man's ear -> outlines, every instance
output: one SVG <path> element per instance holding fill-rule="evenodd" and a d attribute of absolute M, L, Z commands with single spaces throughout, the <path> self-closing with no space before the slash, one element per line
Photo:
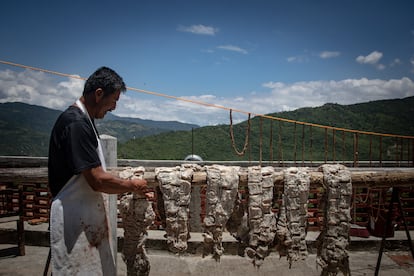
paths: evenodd
<path fill-rule="evenodd" d="M 99 88 L 95 90 L 95 97 L 96 103 L 99 103 L 100 101 L 104 96 L 104 92 L 102 88 Z"/>

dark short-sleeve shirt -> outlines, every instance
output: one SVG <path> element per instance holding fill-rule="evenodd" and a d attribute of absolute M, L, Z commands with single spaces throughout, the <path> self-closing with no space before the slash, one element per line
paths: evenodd
<path fill-rule="evenodd" d="M 49 184 L 49 188 L 54 198 L 72 176 L 80 174 L 84 170 L 100 166 L 101 164 L 97 151 L 98 143 L 94 130 L 95 124 L 91 124 L 87 116 L 76 106 L 71 106 L 59 116 L 53 128 L 50 139 L 49 150 L 48 168 Z"/>

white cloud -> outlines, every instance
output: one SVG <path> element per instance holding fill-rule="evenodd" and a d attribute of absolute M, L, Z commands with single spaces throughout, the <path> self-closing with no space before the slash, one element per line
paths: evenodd
<path fill-rule="evenodd" d="M 363 56 L 361 55 L 356 58 L 356 61 L 361 64 L 377 64 L 380 59 L 381 59 L 383 55 L 382 53 L 377 51 L 373 51 L 368 55 L 367 56 Z"/>
<path fill-rule="evenodd" d="M 378 70 L 383 70 L 387 67 L 383 64 L 377 64 L 376 67 Z"/>
<path fill-rule="evenodd" d="M 202 49 L 201 52 L 210 54 L 215 52 L 213 51 L 215 50 L 210 49 Z"/>
<path fill-rule="evenodd" d="M 210 94 L 186 97 L 186 99 L 203 102 L 256 114 L 264 114 L 297 109 L 303 107 L 313 107 L 320 106 L 326 103 L 351 104 L 376 100 L 402 98 L 414 95 L 414 82 L 408 78 L 385 80 L 360 78 L 362 79 L 347 79 L 339 81 L 320 81 L 298 82 L 289 84 L 281 82 L 269 82 L 261 85 L 269 91 L 260 93 L 255 91 L 248 94 L 231 97 L 220 97 Z M 142 118 L 160 120 L 177 120 L 183 122 L 205 125 L 229 124 L 229 111 L 225 109 L 204 106 L 187 102 L 157 98 L 142 102 L 138 99 L 122 97 L 116 113 L 123 116 L 139 112 L 138 117 Z M 234 123 L 247 119 L 247 115 L 243 113 L 233 112 Z M 124 109 L 123 102 L 128 103 L 130 108 Z M 131 106 L 135 101 L 140 102 L 139 106 Z"/>
<path fill-rule="evenodd" d="M 0 71 L 0 102 L 22 102 L 30 104 L 39 105 L 55 109 L 64 109 L 80 96 L 83 90 L 84 80 L 69 78 L 67 80 L 58 82 L 57 79 L 50 75 L 41 72 L 30 70 L 26 70 L 19 72 L 9 70 Z"/>
<path fill-rule="evenodd" d="M 293 56 L 286 58 L 287 62 L 292 63 L 299 63 L 308 62 L 309 60 L 310 59 L 306 56 L 302 56 L 300 55 L 298 56 Z"/>
<path fill-rule="evenodd" d="M 270 88 L 274 103 L 279 106 L 283 106 L 288 110 L 293 110 L 302 107 L 313 107 L 322 105 L 325 103 L 351 104 L 383 99 L 402 98 L 410 96 L 414 96 L 414 83 L 411 79 L 406 78 L 387 80 L 360 78 L 362 79 L 347 79 L 339 81 L 321 81 L 299 82 L 291 84 L 285 84 L 270 82 L 263 84 L 264 87 Z M 272 101 L 272 99 L 267 99 L 266 102 Z"/>
<path fill-rule="evenodd" d="M 231 45 L 223 45 L 221 46 L 217 46 L 218 50 L 219 49 L 225 50 L 232 51 L 244 54 L 248 54 L 248 51 L 237 46 Z"/>
<path fill-rule="evenodd" d="M 201 95 L 185 97 L 188 101 L 182 101 L 154 96 L 149 96 L 130 91 L 122 95 L 114 112 L 115 115 L 129 117 L 137 117 L 145 119 L 169 121 L 173 120 L 201 125 L 229 124 L 229 112 L 227 108 L 258 114 L 265 114 L 288 110 L 293 110 L 303 107 L 313 107 L 320 106 L 326 103 L 351 104 L 376 100 L 402 98 L 414 95 L 414 83 L 412 79 L 405 77 L 404 78 L 387 80 L 362 78 L 358 79 L 346 79 L 338 81 L 315 81 L 288 83 L 270 81 L 262 84 L 260 91 L 250 91 L 244 94 L 240 94 L 230 97 L 219 96 L 212 92 Z M 69 78 L 59 81 L 60 77 L 56 78 L 47 74 L 28 70 L 20 72 L 5 70 L 0 72 L 0 102 L 9 102 L 18 101 L 30 104 L 34 104 L 62 110 L 75 101 L 81 94 L 83 86 L 83 81 Z M 246 113 L 233 112 L 234 123 L 248 118 Z M 191 103 L 190 101 L 198 101 L 210 104 L 215 106 L 208 106 Z M 414 67 L 414 57 L 411 61 Z"/>
<path fill-rule="evenodd" d="M 286 61 L 290 63 L 302 63 L 309 62 L 311 57 L 316 56 L 322 59 L 328 59 L 337 57 L 341 55 L 341 52 L 337 51 L 324 51 L 317 53 L 309 53 L 309 51 L 305 50 L 304 52 L 306 53 L 294 56 L 290 56 L 286 58 Z"/>
<path fill-rule="evenodd" d="M 413 73 L 414 75 L 414 57 L 410 59 L 411 69 L 411 73 Z"/>
<path fill-rule="evenodd" d="M 184 26 L 180 26 L 176 29 L 179 31 L 183 32 L 187 32 L 200 35 L 209 35 L 214 36 L 219 30 L 220 29 L 209 26 L 201 25 L 202 24 L 198 25 Z"/>
<path fill-rule="evenodd" d="M 399 58 L 395 58 L 390 64 L 391 67 L 397 66 L 402 64 L 402 62 Z"/>
<path fill-rule="evenodd" d="M 297 57 L 291 56 L 293 57 L 288 57 L 287 60 L 289 62 L 295 62 L 297 59 Z"/>
<path fill-rule="evenodd" d="M 363 56 L 361 55 L 356 58 L 356 61 L 361 64 L 368 64 L 372 65 L 378 70 L 383 70 L 387 67 L 383 64 L 379 63 L 379 62 L 383 55 L 382 53 L 377 51 L 373 51 L 368 55 L 367 56 Z"/>
<path fill-rule="evenodd" d="M 336 51 L 324 51 L 319 54 L 319 56 L 320 58 L 325 59 L 332 58 L 340 56 L 340 52 Z"/>

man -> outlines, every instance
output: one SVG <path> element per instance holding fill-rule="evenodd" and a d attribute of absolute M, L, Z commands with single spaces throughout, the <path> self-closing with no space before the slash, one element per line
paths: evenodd
<path fill-rule="evenodd" d="M 49 187 L 53 197 L 50 222 L 51 240 L 52 271 L 53 275 L 116 275 L 115 262 L 116 256 L 112 256 L 111 230 L 109 226 L 107 200 L 108 194 L 115 194 L 127 192 L 133 192 L 143 194 L 147 193 L 147 184 L 145 180 L 129 180 L 121 179 L 105 171 L 105 164 L 97 130 L 94 123 L 94 119 L 102 119 L 108 111 L 114 110 L 121 93 L 126 91 L 126 87 L 121 77 L 110 68 L 102 67 L 93 73 L 86 81 L 82 96 L 71 106 L 59 116 L 52 131 L 50 140 L 48 169 L 49 177 Z"/>

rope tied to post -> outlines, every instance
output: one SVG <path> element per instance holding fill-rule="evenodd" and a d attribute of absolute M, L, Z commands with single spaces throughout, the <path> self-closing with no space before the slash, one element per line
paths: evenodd
<path fill-rule="evenodd" d="M 232 109 L 230 109 L 230 135 L 233 149 L 238 156 L 244 156 L 249 144 L 249 139 L 251 123 L 251 113 L 248 113 L 248 118 L 247 122 L 245 140 L 244 145 L 242 151 L 240 151 L 238 150 L 235 142 L 233 126 L 232 111 Z"/>

